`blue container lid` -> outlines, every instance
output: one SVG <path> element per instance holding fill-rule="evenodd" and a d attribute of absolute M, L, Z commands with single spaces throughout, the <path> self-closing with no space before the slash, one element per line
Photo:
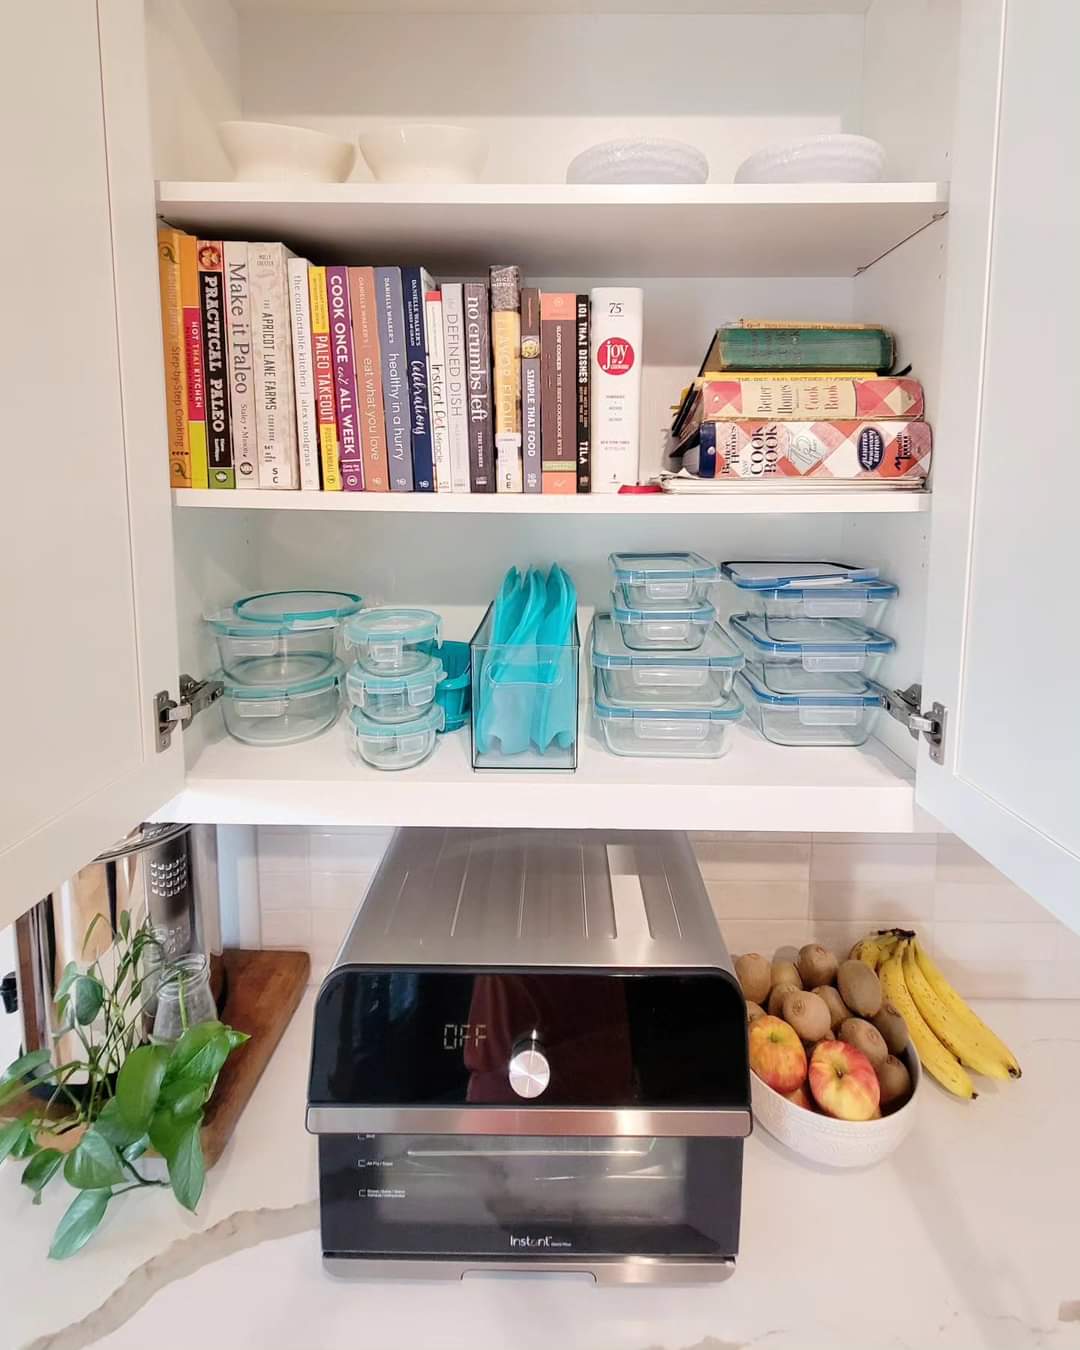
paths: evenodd
<path fill-rule="evenodd" d="M 237 601 L 233 608 L 237 616 L 244 619 L 272 623 L 290 622 L 296 626 L 319 624 L 327 620 L 339 620 L 355 613 L 361 608 L 362 600 L 359 595 L 342 591 L 328 590 L 289 590 L 260 593 Z"/>
<path fill-rule="evenodd" d="M 882 705 L 882 697 L 868 682 L 849 675 L 838 674 L 831 677 L 835 688 L 822 688 L 797 692 L 779 692 L 764 681 L 760 670 L 749 664 L 735 679 L 743 682 L 751 696 L 760 703 L 780 707 L 813 707 L 836 706 L 871 707 Z"/>
<path fill-rule="evenodd" d="M 625 593 L 625 588 L 619 584 L 612 593 L 611 617 L 618 623 L 636 624 L 655 621 L 676 621 L 681 620 L 705 624 L 715 623 L 716 611 L 712 605 L 682 604 L 669 600 L 637 606 L 631 604 Z"/>
<path fill-rule="evenodd" d="M 610 554 L 609 561 L 617 582 L 635 584 L 686 579 L 698 581 L 710 581 L 720 579 L 720 570 L 717 565 L 699 554 L 692 552 L 671 551 L 667 552 L 618 552 Z"/>
<path fill-rule="evenodd" d="M 660 700 L 644 706 L 615 706 L 605 702 L 597 682 L 594 686 L 594 708 L 600 720 L 616 720 L 637 719 L 642 720 L 734 722 L 743 716 L 744 708 L 742 703 L 734 699 L 719 707 L 707 708 L 678 705 L 664 705 Z"/>
<path fill-rule="evenodd" d="M 442 730 L 444 723 L 444 711 L 440 704 L 433 703 L 415 718 L 403 722 L 386 723 L 375 721 L 357 707 L 350 707 L 348 715 L 353 731 L 357 736 L 379 738 L 403 737 L 408 735 Z"/>
<path fill-rule="evenodd" d="M 754 653 L 763 658 L 774 656 L 796 657 L 803 654 L 860 653 L 882 654 L 893 651 L 896 645 L 892 638 L 853 620 L 841 618 L 827 619 L 768 619 L 754 613 L 731 616 L 730 624 L 736 635 L 747 642 Z"/>
<path fill-rule="evenodd" d="M 892 599 L 899 593 L 896 584 L 879 580 L 868 580 L 860 583 L 822 586 L 793 585 L 764 588 L 756 587 L 752 588 L 755 594 L 769 600 L 818 601 L 824 596 L 830 599 L 854 601 L 883 601 Z"/>
<path fill-rule="evenodd" d="M 345 623 L 345 640 L 354 645 L 360 645 L 374 640 L 382 642 L 399 642 L 410 645 L 438 639 L 441 621 L 439 615 L 426 609 L 410 608 L 379 607 L 359 611 Z"/>
<path fill-rule="evenodd" d="M 336 659 L 320 675 L 291 681 L 280 681 L 275 684 L 251 684 L 239 682 L 220 671 L 214 678 L 223 681 L 225 696 L 247 700 L 267 700 L 285 698 L 322 691 L 338 684 L 345 667 Z"/>
<path fill-rule="evenodd" d="M 861 567 L 850 564 L 820 561 L 798 562 L 756 561 L 728 561 L 721 564 L 721 570 L 724 576 L 740 589 L 758 590 L 811 584 L 828 585 L 876 579 L 880 573 L 877 567 Z"/>
<path fill-rule="evenodd" d="M 318 631 L 336 627 L 338 622 L 334 617 L 302 622 L 294 619 L 258 620 L 239 617 L 233 608 L 205 617 L 205 621 L 217 635 L 238 638 L 262 639 L 272 637 L 292 635 L 309 631 Z"/>
<path fill-rule="evenodd" d="M 436 658 L 430 658 L 416 670 L 405 673 L 381 674 L 371 673 L 356 662 L 347 672 L 346 681 L 349 686 L 357 685 L 381 693 L 403 692 L 422 684 L 439 683 L 445 676 L 442 662 Z"/>
<path fill-rule="evenodd" d="M 744 655 L 719 623 L 714 623 L 701 646 L 691 652 L 640 652 L 627 647 L 611 615 L 597 614 L 593 618 L 592 635 L 592 666 L 599 669 L 640 668 L 741 668 L 745 660 Z"/>

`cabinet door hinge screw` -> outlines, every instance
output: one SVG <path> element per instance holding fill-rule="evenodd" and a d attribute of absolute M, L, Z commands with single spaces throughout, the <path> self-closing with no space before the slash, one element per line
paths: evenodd
<path fill-rule="evenodd" d="M 922 710 L 922 685 L 914 682 L 904 690 L 891 690 L 882 685 L 875 685 L 882 698 L 884 707 L 891 717 L 905 725 L 913 738 L 924 737 L 929 745 L 929 755 L 932 762 L 939 764 L 944 763 L 944 751 L 947 711 L 942 704 L 935 702 L 927 712 Z"/>
<path fill-rule="evenodd" d="M 171 697 L 167 689 L 156 693 L 154 702 L 157 730 L 157 752 L 165 751 L 170 745 L 173 732 L 177 727 L 186 728 L 197 714 L 213 704 L 223 693 L 223 682 L 216 680 L 197 680 L 189 675 L 184 674 L 179 677 L 179 694 L 177 700 Z"/>

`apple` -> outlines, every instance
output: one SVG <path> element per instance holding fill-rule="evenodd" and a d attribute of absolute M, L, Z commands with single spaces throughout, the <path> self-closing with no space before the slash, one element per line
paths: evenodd
<path fill-rule="evenodd" d="M 749 1058 L 751 1067 L 763 1082 L 784 1096 L 803 1086 L 807 1075 L 806 1053 L 797 1032 L 782 1019 L 771 1015 L 764 1015 L 754 1019 L 749 1028 Z"/>
<path fill-rule="evenodd" d="M 810 1090 L 816 1102 L 824 1113 L 838 1119 L 852 1121 L 865 1121 L 875 1118 L 879 1111 L 880 1089 L 875 1070 L 866 1055 L 852 1045 L 838 1040 L 823 1040 L 816 1045 L 811 1058 L 808 1076 Z"/>
<path fill-rule="evenodd" d="M 815 1111 L 815 1107 L 812 1099 L 806 1088 L 805 1083 L 791 1093 L 784 1094 L 787 1100 L 799 1106 L 811 1111 Z"/>

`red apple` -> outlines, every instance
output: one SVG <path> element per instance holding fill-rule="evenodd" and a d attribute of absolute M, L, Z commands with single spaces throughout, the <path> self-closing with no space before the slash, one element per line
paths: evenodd
<path fill-rule="evenodd" d="M 799 1036 L 788 1023 L 775 1016 L 764 1015 L 754 1019 L 749 1028 L 749 1058 L 752 1069 L 768 1086 L 785 1095 L 801 1087 L 806 1080 L 807 1072 L 806 1054 Z"/>
<path fill-rule="evenodd" d="M 804 1084 L 791 1093 L 784 1094 L 787 1100 L 799 1106 L 811 1111 L 815 1111 L 815 1106 Z"/>
<path fill-rule="evenodd" d="M 823 1040 L 816 1045 L 811 1058 L 808 1077 L 810 1089 L 816 1102 L 825 1114 L 847 1121 L 865 1121 L 874 1118 L 879 1111 L 880 1089 L 875 1071 L 869 1059 L 853 1045 L 836 1040 Z"/>

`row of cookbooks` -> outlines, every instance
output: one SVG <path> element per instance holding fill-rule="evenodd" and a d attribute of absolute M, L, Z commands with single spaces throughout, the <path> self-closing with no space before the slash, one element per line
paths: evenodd
<path fill-rule="evenodd" d="M 158 235 L 171 483 L 174 488 L 247 488 L 339 491 L 567 493 L 614 490 L 637 481 L 641 361 L 642 291 L 631 288 L 596 288 L 587 294 L 543 292 L 523 285 L 517 266 L 493 266 L 485 280 L 436 284 L 424 267 L 314 265 L 280 244 L 204 240 L 163 225 Z"/>
<path fill-rule="evenodd" d="M 922 488 L 929 470 L 932 445 L 921 383 L 905 370 L 895 374 L 895 345 L 892 333 L 877 325 L 745 321 L 717 328 L 694 382 L 684 392 L 674 414 L 670 445 L 671 470 L 663 476 L 663 486 L 674 491 L 711 491 L 741 483 L 870 488 Z"/>

